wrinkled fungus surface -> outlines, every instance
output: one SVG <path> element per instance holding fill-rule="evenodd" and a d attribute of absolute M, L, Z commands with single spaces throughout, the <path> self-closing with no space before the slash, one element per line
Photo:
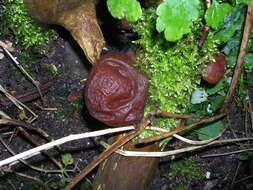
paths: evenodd
<path fill-rule="evenodd" d="M 215 58 L 215 62 L 208 62 L 205 70 L 205 74 L 203 78 L 204 80 L 210 84 L 214 84 L 218 82 L 222 77 L 224 74 L 226 70 L 226 59 L 224 55 L 222 54 L 218 54 Z"/>
<path fill-rule="evenodd" d="M 85 101 L 87 108 L 89 112 L 93 117 L 106 124 L 112 126 L 122 126 L 131 125 L 136 123 L 142 119 L 143 115 L 144 105 L 145 105 L 148 88 L 148 78 L 142 73 L 138 71 L 132 66 L 133 60 L 128 56 L 124 54 L 114 52 L 116 53 L 110 53 L 103 56 L 100 59 L 93 67 L 88 76 L 85 91 Z"/>

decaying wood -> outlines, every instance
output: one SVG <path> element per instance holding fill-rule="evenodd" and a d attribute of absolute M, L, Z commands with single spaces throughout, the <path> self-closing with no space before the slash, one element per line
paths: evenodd
<path fill-rule="evenodd" d="M 95 2 L 92 0 L 37 0 L 24 0 L 25 4 L 28 8 L 30 15 L 37 20 L 43 23 L 50 24 L 57 24 L 62 26 L 67 29 L 78 43 L 84 52 L 87 58 L 91 63 L 95 63 L 99 59 L 101 51 L 104 46 L 105 42 L 100 28 L 97 22 L 95 6 Z"/>
<path fill-rule="evenodd" d="M 110 157 L 101 164 L 99 168 L 95 179 L 93 185 L 93 190 L 121 190 L 125 189 L 138 190 L 147 190 L 149 186 L 158 164 L 160 158 L 150 157 L 128 157 L 122 156 L 114 152 Z M 153 144 L 138 148 L 134 147 L 129 143 L 124 146 L 124 150 L 141 151 L 147 151 L 145 152 L 154 151 L 158 151 L 160 150 L 157 144 Z"/>

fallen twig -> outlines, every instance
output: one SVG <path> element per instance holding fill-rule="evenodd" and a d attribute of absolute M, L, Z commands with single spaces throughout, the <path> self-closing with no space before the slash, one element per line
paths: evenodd
<path fill-rule="evenodd" d="M 19 127 L 17 128 L 19 132 L 21 132 L 22 135 L 29 141 L 34 145 L 36 146 L 40 146 L 41 144 L 25 130 L 21 127 Z M 50 159 L 59 169 L 63 169 L 63 167 L 61 163 L 56 160 L 56 159 L 51 156 L 47 150 L 43 150 L 42 153 Z"/>
<path fill-rule="evenodd" d="M 19 161 L 28 166 L 32 169 L 33 169 L 40 172 L 51 173 L 56 173 L 69 172 L 71 171 L 72 173 L 73 170 L 66 169 L 62 170 L 63 169 L 57 170 L 53 170 L 41 168 L 38 167 L 30 164 L 25 161 L 26 160 L 20 159 L 19 160 Z M 0 136 L 0 141 L 9 152 L 13 155 L 15 155 L 15 152 L 5 143 L 1 137 Z"/>
<path fill-rule="evenodd" d="M 0 85 L 0 91 L 4 93 L 6 97 L 10 99 L 12 103 L 13 102 L 24 114 L 24 109 L 22 108 L 24 108 L 30 112 L 33 116 L 33 118 L 31 118 L 27 121 L 30 123 L 32 123 L 36 118 L 37 120 L 38 115 L 34 113 L 31 109 L 21 102 L 14 97 L 10 94 L 3 88 L 1 84 Z"/>
<path fill-rule="evenodd" d="M 46 139 L 50 141 L 52 139 L 50 139 L 48 134 L 43 130 L 42 129 L 33 127 L 30 123 L 26 123 L 22 121 L 11 119 L 8 115 L 7 116 L 4 112 L 0 111 L 0 117 L 1 117 L 0 121 L 0 125 L 4 124 L 7 125 L 21 126 L 29 130 L 35 131 L 36 133 L 40 135 Z"/>
<path fill-rule="evenodd" d="M 242 161 L 238 162 L 235 173 L 234 172 L 232 183 L 231 181 L 230 189 L 232 189 L 235 183 L 236 178 L 238 174 L 239 169 L 241 166 L 242 162 L 240 162 Z"/>
<path fill-rule="evenodd" d="M 115 152 L 124 156 L 133 157 L 163 157 L 170 156 L 178 154 L 196 150 L 209 146 L 214 145 L 216 145 L 228 143 L 233 143 L 245 141 L 252 141 L 253 139 L 253 137 L 249 138 L 244 138 L 232 139 L 218 140 L 211 142 L 211 143 L 199 146 L 191 146 L 175 150 L 170 151 L 154 152 L 146 152 L 132 151 L 128 151 L 119 149 L 115 151 Z M 106 144 L 108 143 L 102 142 L 100 143 L 106 148 L 110 148 L 111 145 Z"/>
<path fill-rule="evenodd" d="M 33 78 L 22 66 L 12 55 L 4 46 L 1 46 L 6 53 L 11 59 L 15 64 L 28 79 L 34 84 L 38 91 L 41 97 L 42 101 L 43 101 L 43 97 L 40 89 L 40 82 L 33 79 Z"/>
<path fill-rule="evenodd" d="M 220 156 L 224 156 L 234 154 L 238 154 L 239 153 L 253 151 L 253 148 L 248 149 L 240 150 L 231 152 L 216 154 L 215 154 L 200 156 L 203 158 L 216 157 Z"/>
<path fill-rule="evenodd" d="M 47 150 L 55 146 L 69 142 L 75 140 L 86 138 L 99 136 L 108 134 L 121 132 L 135 129 L 134 126 L 130 126 L 128 127 L 124 127 L 107 129 L 93 132 L 89 132 L 80 134 L 73 134 L 54 141 L 49 143 L 44 144 L 35 148 L 29 150 L 16 155 L 1 161 L 0 162 L 0 167 L 11 163 L 20 159 L 27 159 L 35 155 L 43 150 Z"/>
<path fill-rule="evenodd" d="M 225 131 L 228 128 L 224 128 L 218 135 L 214 137 L 207 140 L 198 141 L 194 140 L 191 140 L 181 136 L 177 134 L 171 135 L 176 138 L 177 138 L 177 139 L 189 144 L 194 145 L 202 145 L 207 144 L 217 139 L 222 136 L 222 135 Z M 168 133 L 170 131 L 165 129 L 154 127 L 148 127 L 145 129 L 149 129 L 155 131 L 159 131 L 164 133 Z"/>
<path fill-rule="evenodd" d="M 138 144 L 142 144 L 157 141 L 168 137 L 183 131 L 189 129 L 190 129 L 194 127 L 203 123 L 205 123 L 209 121 L 213 121 L 221 118 L 225 116 L 226 114 L 227 113 L 223 113 L 209 118 L 204 118 L 198 121 L 193 123 L 186 126 L 181 126 L 172 131 L 168 132 L 169 133 L 164 133 L 160 135 L 144 139 L 139 139 L 135 142 L 133 143 Z"/>
<path fill-rule="evenodd" d="M 173 118 L 186 119 L 199 119 L 203 118 L 203 116 L 187 115 L 183 114 L 179 114 L 167 112 L 159 110 L 155 110 L 157 111 L 151 112 L 151 115 L 156 115 L 169 117 Z"/>
<path fill-rule="evenodd" d="M 40 97 L 40 95 L 38 91 L 36 90 L 32 90 L 34 91 L 27 92 L 23 94 L 17 95 L 13 95 L 16 99 L 23 103 L 31 101 Z M 40 90 L 41 88 L 41 93 L 43 94 L 47 93 L 48 89 L 52 86 L 53 82 L 51 81 L 48 82 L 39 86 Z M 13 104 L 13 102 L 8 98 L 0 98 L 0 104 L 7 106 Z"/>
<path fill-rule="evenodd" d="M 11 52 L 14 51 L 14 48 L 12 47 L 8 44 L 0 40 L 0 45 L 1 47 L 6 49 Z"/>
<path fill-rule="evenodd" d="M 245 177 L 237 181 L 235 181 L 235 184 L 240 183 L 246 180 L 248 180 L 252 178 L 253 178 L 253 175 L 251 175 L 246 177 Z"/>

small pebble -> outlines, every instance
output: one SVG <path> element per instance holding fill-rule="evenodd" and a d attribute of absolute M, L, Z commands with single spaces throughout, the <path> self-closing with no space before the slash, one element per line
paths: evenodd
<path fill-rule="evenodd" d="M 206 174 L 206 179 L 210 179 L 211 173 L 212 172 L 207 171 Z"/>

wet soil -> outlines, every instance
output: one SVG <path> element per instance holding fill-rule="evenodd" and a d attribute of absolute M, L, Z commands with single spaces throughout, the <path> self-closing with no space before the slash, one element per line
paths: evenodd
<path fill-rule="evenodd" d="M 58 29 L 59 37 L 48 45 L 48 53 L 44 56 L 37 58 L 38 63 L 29 66 L 29 71 L 35 79 L 42 83 L 52 80 L 53 84 L 49 91 L 44 97 L 44 105 L 39 99 L 26 103 L 38 116 L 37 120 L 33 124 L 34 127 L 44 129 L 54 140 L 72 134 L 76 134 L 106 128 L 104 125 L 91 118 L 84 105 L 82 96 L 85 83 L 82 80 L 86 78 L 88 72 L 91 67 L 78 46 L 66 31 L 62 29 Z M 205 158 L 201 157 L 205 155 L 224 153 L 239 150 L 240 144 L 231 144 L 227 145 L 221 145 L 171 157 L 161 158 L 153 180 L 150 186 L 150 190 L 172 190 L 176 189 L 211 190 L 239 189 L 248 190 L 253 189 L 253 177 L 234 184 L 233 183 L 248 176 L 253 176 L 253 165 L 250 160 L 242 161 L 238 160 L 235 154 L 224 156 Z M 59 173 L 48 173 L 35 171 L 21 163 L 11 167 L 11 171 L 0 172 L 0 189 L 20 189 L 24 190 L 31 189 L 45 189 L 45 186 L 55 189 L 61 189 L 57 183 L 63 178 Z M 103 137 L 78 140 L 63 145 L 63 150 L 61 153 L 55 150 L 48 151 L 60 162 L 63 153 L 71 153 L 74 160 L 74 164 L 77 168 L 74 173 L 69 173 L 70 178 L 74 176 L 101 152 L 102 149 L 98 141 L 109 136 Z M 0 60 L 0 84 L 9 91 L 21 94 L 35 89 L 31 82 L 25 77 L 13 63 L 6 53 L 4 58 Z M 224 123 L 229 126 L 228 130 L 224 133 L 223 138 L 230 138 L 252 136 L 252 130 L 249 115 L 247 116 L 248 120 L 245 122 L 246 114 L 242 107 L 235 104 L 231 110 L 229 119 L 225 119 Z M 1 137 L 15 153 L 19 153 L 34 147 L 25 137 L 12 126 L 1 126 L 0 131 Z M 171 170 L 170 163 L 175 162 L 180 162 L 184 159 L 190 157 L 198 162 L 198 167 L 206 173 L 210 172 L 210 177 L 203 176 L 201 179 L 195 179 L 189 180 L 189 176 L 184 176 L 175 173 Z M 43 155 L 39 155 L 29 159 L 29 163 L 41 168 L 54 169 L 58 168 Z M 19 119 L 18 115 L 20 111 L 13 105 L 9 106 L 4 106 L 0 104 L 0 109 L 14 119 Z M 90 189 L 96 172 L 95 170 L 76 187 L 76 189 Z M 11 155 L 0 142 L 0 161 L 11 156 Z M 177 141 L 173 142 L 164 150 L 170 150 L 179 148 L 186 145 Z M 30 131 L 29 132 L 39 143 L 45 143 L 46 141 L 35 133 Z M 25 50 L 17 46 L 12 54 L 19 60 L 20 52 Z M 53 76 L 48 72 L 48 68 L 53 65 L 57 68 L 57 75 Z M 44 111 L 38 108 L 38 105 L 48 108 L 56 108 L 56 111 Z M 2 35 L 0 40 L 4 41 L 9 40 L 14 40 L 8 35 Z M 45 184 L 43 185 L 30 178 L 33 177 L 40 180 Z M 253 97 L 253 90 L 249 88 L 250 97 Z M 109 47 L 109 49 L 115 49 L 115 47 Z M 120 35 L 119 39 L 125 38 Z M 20 174 L 26 175 L 21 178 Z M 70 166 L 67 168 L 72 168 L 75 166 Z M 0 98 L 5 96 L 1 94 Z"/>

